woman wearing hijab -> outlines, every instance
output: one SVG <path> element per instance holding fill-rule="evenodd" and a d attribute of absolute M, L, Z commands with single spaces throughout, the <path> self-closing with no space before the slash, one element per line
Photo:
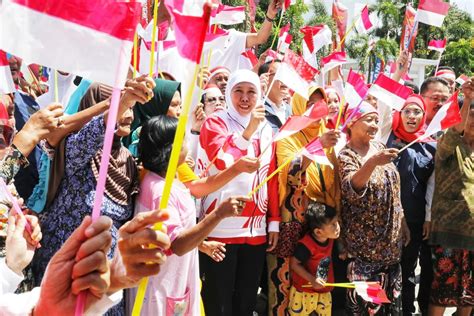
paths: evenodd
<path fill-rule="evenodd" d="M 50 190 L 48 194 L 54 194 L 54 198 L 50 204 L 43 213 L 42 225 L 43 229 L 43 247 L 38 250 L 33 261 L 33 269 L 37 284 L 40 284 L 49 260 L 79 224 L 85 216 L 91 213 L 93 206 L 103 146 L 106 123 L 108 112 L 95 117 L 78 132 L 65 138 L 63 144 L 56 153 L 63 149 L 64 161 L 62 168 L 64 176 L 59 179 L 57 190 Z M 121 98 L 117 118 L 117 129 L 113 142 L 108 172 L 105 187 L 105 193 L 101 208 L 101 214 L 109 216 L 114 222 L 112 229 L 112 247 L 108 257 L 112 257 L 116 247 L 118 235 L 118 230 L 133 214 L 133 195 L 138 192 L 138 171 L 132 156 L 121 144 L 121 137 L 128 136 L 133 118 L 132 108 L 137 102 L 144 104 L 152 95 L 152 91 L 148 86 L 154 86 L 154 82 L 146 77 L 141 77 L 130 83 Z M 55 159 L 61 160 L 59 155 L 55 155 Z"/>
<path fill-rule="evenodd" d="M 144 123 L 144 122 L 153 117 L 160 115 L 166 115 L 177 118 L 180 115 L 182 108 L 181 104 L 180 83 L 175 81 L 159 79 L 154 79 L 155 85 L 153 92 L 153 97 L 142 107 L 134 107 L 134 120 L 131 127 L 132 132 L 129 137 L 124 138 L 124 144 L 136 158 L 138 153 L 137 148 L 141 127 Z"/>
<path fill-rule="evenodd" d="M 279 172 L 279 207 L 282 219 L 280 226 L 280 236 L 278 244 L 275 250 L 267 256 L 267 261 L 269 273 L 269 313 L 273 315 L 284 315 L 288 306 L 290 286 L 289 273 L 289 262 L 297 243 L 304 235 L 305 212 L 310 199 L 325 204 L 334 208 L 339 212 L 340 191 L 337 170 L 325 165 L 321 165 L 301 157 L 296 157 L 293 161 Z M 331 131 L 326 128 L 323 118 L 297 133 L 277 143 L 276 149 L 278 164 L 282 164 L 297 151 L 316 138 L 320 138 L 322 144 L 330 161 L 336 169 L 337 161 L 334 151 L 329 149 L 337 143 L 339 132 Z M 319 87 L 312 87 L 309 91 L 310 99 L 306 100 L 300 95 L 295 93 L 292 99 L 292 111 L 294 115 L 301 115 L 311 106 L 321 100 L 327 101 L 327 97 L 323 89 Z"/>
<path fill-rule="evenodd" d="M 346 304 L 346 312 L 351 315 L 401 315 L 401 285 L 402 279 L 400 263 L 403 237 L 408 241 L 409 237 L 403 236 L 407 231 L 403 218 L 403 210 L 400 199 L 400 179 L 397 169 L 392 162 L 397 158 L 398 150 L 393 148 L 387 150 L 382 143 L 375 141 L 375 137 L 378 131 L 378 115 L 376 109 L 364 101 L 359 108 L 348 111 L 346 117 L 351 118 L 346 131 L 350 139 L 348 143 L 338 156 L 342 192 L 341 233 L 349 261 L 347 274 L 350 281 L 375 281 L 380 283 L 391 303 L 378 305 L 364 301 L 353 289 L 349 289 Z"/>
<path fill-rule="evenodd" d="M 431 250 L 427 242 L 430 232 L 431 210 L 431 204 L 434 188 L 434 159 L 436 148 L 436 142 L 428 137 L 412 144 L 408 149 L 403 151 L 394 162 L 400 174 L 400 185 L 401 201 L 404 212 L 404 216 L 410 231 L 410 243 L 403 248 L 401 264 L 402 270 L 402 297 L 403 311 L 408 314 L 415 313 L 415 270 L 419 258 L 421 270 L 417 302 L 423 314 L 427 314 L 428 308 L 432 276 Z M 387 147 L 400 149 L 418 138 L 425 133 L 426 109 L 422 96 L 412 94 L 405 102 L 401 110 L 393 113 L 392 131 L 387 142 Z"/>
<path fill-rule="evenodd" d="M 277 202 L 277 179 L 273 178 L 252 196 L 252 200 L 247 202 L 242 214 L 237 217 L 227 218 L 221 221 L 209 235 L 207 239 L 226 243 L 226 259 L 218 263 L 206 255 L 202 269 L 204 276 L 202 292 L 206 315 L 252 315 L 255 305 L 258 286 L 263 266 L 268 235 L 269 250 L 273 249 L 278 239 L 279 212 Z M 233 195 L 247 195 L 255 188 L 275 169 L 275 159 L 271 150 L 262 151 L 271 144 L 272 134 L 271 128 L 263 123 L 265 116 L 263 106 L 259 103 L 261 99 L 260 81 L 256 74 L 248 70 L 239 70 L 231 75 L 226 90 L 226 102 L 228 109 L 224 111 L 218 111 L 204 122 L 200 135 L 201 154 L 198 158 L 198 165 L 208 170 L 208 175 L 214 175 L 227 168 L 243 156 L 260 157 L 260 168 L 255 172 L 240 174 L 216 192 L 211 193 L 201 199 L 201 217 L 203 218 L 212 212 L 220 202 Z"/>

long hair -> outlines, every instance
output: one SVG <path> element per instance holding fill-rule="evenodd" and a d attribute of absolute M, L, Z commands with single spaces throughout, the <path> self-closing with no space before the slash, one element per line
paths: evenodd
<path fill-rule="evenodd" d="M 143 125 L 140 134 L 139 143 L 138 145 L 139 159 L 142 163 L 144 168 L 158 174 L 162 174 L 167 169 L 171 153 L 173 143 L 178 123 L 178 119 L 164 115 L 160 115 L 147 120 Z"/>

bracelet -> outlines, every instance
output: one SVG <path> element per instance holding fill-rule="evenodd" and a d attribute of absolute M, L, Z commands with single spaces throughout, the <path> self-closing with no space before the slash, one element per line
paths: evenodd
<path fill-rule="evenodd" d="M 269 18 L 267 14 L 265 15 L 265 19 L 271 23 L 272 23 L 275 21 L 275 17 L 274 19 Z"/>
<path fill-rule="evenodd" d="M 196 135 L 200 135 L 200 131 L 191 130 L 191 134 Z"/>

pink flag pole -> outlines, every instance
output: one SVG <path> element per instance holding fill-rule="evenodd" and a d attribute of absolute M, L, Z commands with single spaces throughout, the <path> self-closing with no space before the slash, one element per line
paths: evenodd
<path fill-rule="evenodd" d="M 120 98 L 121 96 L 121 88 L 117 88 L 121 80 L 117 76 L 115 86 L 112 93 L 105 133 L 103 150 L 99 172 L 99 176 L 96 189 L 93 209 L 92 212 L 92 222 L 96 221 L 99 217 L 105 189 L 105 185 L 109 162 L 110 160 L 111 149 L 114 136 Z M 82 316 L 84 313 L 87 296 L 87 291 L 82 291 L 78 296 L 76 303 L 75 316 Z M 120 56 L 117 69 L 117 73 L 123 63 L 123 52 Z"/>

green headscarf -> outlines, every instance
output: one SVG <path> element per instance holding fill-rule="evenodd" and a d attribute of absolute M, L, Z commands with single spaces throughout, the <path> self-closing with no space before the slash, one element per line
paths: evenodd
<path fill-rule="evenodd" d="M 156 85 L 153 91 L 154 94 L 151 100 L 144 104 L 136 104 L 133 109 L 134 113 L 134 120 L 131 126 L 131 133 L 128 137 L 124 138 L 124 144 L 127 148 L 132 142 L 132 135 L 134 131 L 141 127 L 144 122 L 153 117 L 160 115 L 166 115 L 168 111 L 171 101 L 176 91 L 180 91 L 181 82 L 159 79 L 154 79 Z"/>

